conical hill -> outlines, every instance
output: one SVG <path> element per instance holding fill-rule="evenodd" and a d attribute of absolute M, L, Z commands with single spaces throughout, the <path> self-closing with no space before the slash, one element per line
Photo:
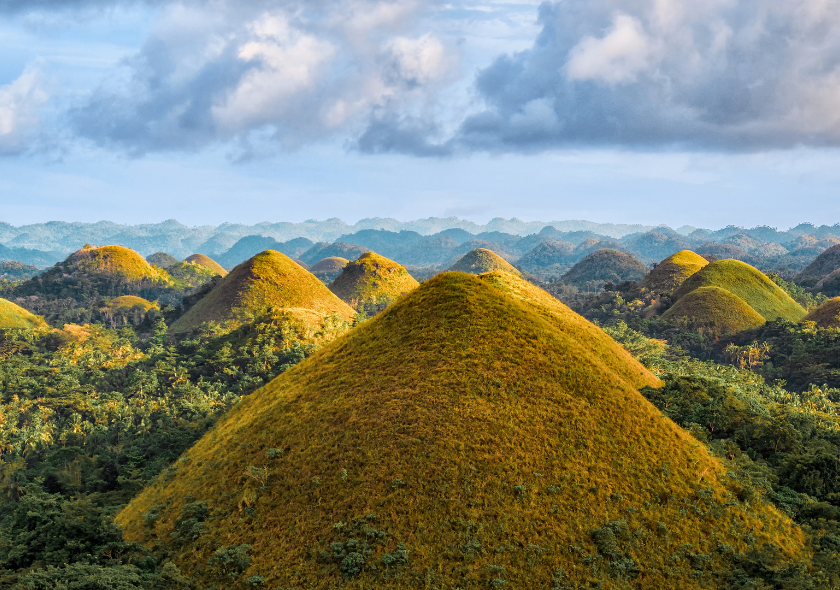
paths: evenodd
<path fill-rule="evenodd" d="M 59 263 L 63 272 L 118 276 L 129 282 L 138 282 L 145 281 L 167 285 L 171 284 L 172 280 L 166 271 L 152 265 L 132 249 L 116 245 L 109 245 L 100 247 L 86 246 L 82 249 L 70 255 L 63 263 Z"/>
<path fill-rule="evenodd" d="M 336 316 L 343 321 L 351 321 L 355 313 L 351 308 L 339 299 L 319 280 L 282 253 L 272 250 L 266 250 L 237 266 L 210 291 L 169 328 L 175 332 L 187 331 L 209 321 L 239 320 L 261 310 L 271 307 L 280 309 L 308 327 L 314 327 L 328 316 Z"/>
<path fill-rule="evenodd" d="M 716 286 L 708 286 L 695 289 L 683 296 L 663 314 L 663 318 L 672 320 L 681 319 L 686 320 L 693 329 L 702 329 L 716 336 L 731 334 L 758 327 L 765 323 L 765 318 L 756 311 L 741 298 L 727 290 Z"/>
<path fill-rule="evenodd" d="M 806 315 L 803 321 L 814 321 L 819 327 L 828 328 L 840 328 L 840 297 L 835 297 L 827 301 Z"/>
<path fill-rule="evenodd" d="M 562 277 L 562 281 L 575 285 L 583 285 L 590 282 L 607 282 L 620 283 L 626 281 L 638 281 L 645 277 L 648 271 L 647 267 L 631 255 L 614 249 L 600 249 L 589 254 L 576 264 Z"/>
<path fill-rule="evenodd" d="M 690 250 L 682 250 L 666 258 L 660 263 L 641 281 L 639 286 L 655 293 L 672 292 L 682 284 L 689 277 L 710 263 L 706 259 Z"/>
<path fill-rule="evenodd" d="M 221 265 L 211 258 L 203 254 L 197 253 L 186 258 L 184 261 L 202 266 L 215 272 L 215 274 L 223 277 L 229 274 Z"/>
<path fill-rule="evenodd" d="M 10 301 L 0 298 L 0 329 L 27 328 L 36 328 L 46 323 L 39 317 Z"/>
<path fill-rule="evenodd" d="M 731 292 L 745 302 L 768 321 L 781 318 L 791 321 L 799 321 L 806 315 L 806 311 L 779 287 L 760 271 L 745 263 L 734 259 L 725 259 L 710 263 L 688 278 L 677 290 L 674 296 L 677 300 L 693 290 L 705 286 L 716 286 Z"/>
<path fill-rule="evenodd" d="M 521 275 L 518 270 L 496 253 L 488 249 L 482 248 L 476 248 L 465 255 L 447 270 L 464 272 L 472 274 L 479 274 L 496 270 L 502 270 L 517 275 Z"/>
<path fill-rule="evenodd" d="M 427 281 L 381 314 L 335 340 L 235 406 L 186 454 L 117 516 L 127 538 L 167 550 L 179 567 L 205 586 L 231 587 L 231 579 L 263 579 L 265 588 L 465 588 L 575 588 L 601 578 L 608 588 L 626 588 L 631 577 L 643 588 L 698 588 L 707 586 L 694 564 L 707 561 L 708 572 L 721 568 L 726 551 L 743 552 L 772 540 L 784 556 L 801 552 L 801 533 L 772 508 L 733 501 L 726 495 L 724 470 L 703 446 L 650 405 L 630 382 L 610 367 L 610 350 L 582 336 L 557 317 L 547 318 L 530 303 L 492 286 L 491 281 L 461 273 L 443 273 Z"/>
<path fill-rule="evenodd" d="M 329 284 L 337 278 L 341 273 L 345 266 L 349 263 L 348 259 L 340 257 L 327 257 L 313 264 L 309 269 L 311 273 L 324 282 Z"/>
<path fill-rule="evenodd" d="M 812 287 L 827 275 L 840 268 L 840 243 L 825 250 L 812 262 L 795 277 L 795 281 L 799 284 L 805 287 Z"/>
<path fill-rule="evenodd" d="M 415 289 L 419 284 L 408 272 L 405 267 L 391 260 L 373 252 L 364 253 L 356 260 L 345 265 L 340 275 L 330 284 L 329 289 L 345 302 L 358 309 L 377 303 L 391 301 Z"/>

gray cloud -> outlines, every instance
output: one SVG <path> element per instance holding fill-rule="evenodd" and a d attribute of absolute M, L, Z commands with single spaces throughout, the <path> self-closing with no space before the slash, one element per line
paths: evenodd
<path fill-rule="evenodd" d="M 476 76 L 476 89 L 485 106 L 464 121 L 456 140 L 464 149 L 528 151 L 561 146 L 626 146 L 642 148 L 680 147 L 694 149 L 752 150 L 840 144 L 840 118 L 834 105 L 840 103 L 840 4 L 813 0 L 791 0 L 769 3 L 753 0 L 688 3 L 675 0 L 567 0 L 541 5 L 539 15 L 542 31 L 529 51 L 502 56 Z"/>

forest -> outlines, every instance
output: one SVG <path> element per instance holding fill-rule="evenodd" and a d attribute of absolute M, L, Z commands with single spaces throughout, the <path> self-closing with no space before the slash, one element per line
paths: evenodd
<path fill-rule="evenodd" d="M 0 295 L 16 309 L 0 309 L 0 471 L 0 587 L 30 590 L 52 589 L 289 588 L 257 570 L 260 540 L 216 547 L 195 566 L 217 509 L 189 493 L 176 515 L 164 517 L 164 503 L 141 513 L 149 536 L 166 521 L 168 540 L 140 542 L 125 535 L 116 516 L 148 489 L 163 489 L 189 467 L 193 445 L 213 434 L 217 423 L 293 367 L 327 367 L 349 336 L 371 332 L 368 343 L 379 343 L 383 324 L 411 302 L 437 310 L 432 290 L 440 277 L 411 277 L 404 265 L 366 253 L 326 284 L 280 253 L 259 254 L 228 272 L 190 266 L 159 268 L 126 248 L 108 251 L 90 245 L 30 279 L 13 274 L 26 266 L 6 263 Z M 562 549 L 566 566 L 553 568 L 552 589 L 645 587 L 644 576 L 687 576 L 697 588 L 762 589 L 839 588 L 840 576 L 840 314 L 831 311 L 833 293 L 790 273 L 763 272 L 743 262 L 707 255 L 689 272 L 687 263 L 676 264 L 685 276 L 663 275 L 678 254 L 649 267 L 616 250 L 601 250 L 556 281 L 513 266 L 489 251 L 467 254 L 453 268 L 489 282 L 491 291 L 536 306 L 550 324 L 585 321 L 585 330 L 603 330 L 650 373 L 647 383 L 633 385 L 652 406 L 720 465 L 726 485 L 707 497 L 699 487 L 692 509 L 712 520 L 713 506 L 735 506 L 770 526 L 770 513 L 779 515 L 803 549 L 793 553 L 781 542 L 758 542 L 756 526 L 736 535 L 742 548 L 724 543 L 707 552 L 683 543 L 661 570 L 650 574 L 640 563 L 642 528 L 631 535 L 619 519 L 585 532 L 588 547 Z M 386 553 L 385 534 L 362 521 L 332 525 L 347 532 L 311 564 L 327 582 L 297 576 L 295 588 L 357 586 L 372 575 L 375 586 L 424 587 L 409 571 L 423 550 L 401 541 Z M 492 564 L 493 552 L 468 536 L 453 560 L 474 564 L 484 577 L 464 578 L 464 587 L 545 587 L 535 582 L 514 583 L 513 567 Z M 268 465 L 291 452 L 281 447 L 265 450 L 265 465 L 242 464 L 238 513 L 246 519 L 270 485 Z M 512 488 L 511 506 L 559 487 L 520 483 Z M 444 334 L 471 312 L 448 303 L 454 315 L 444 322 Z M 389 480 L 389 494 L 398 493 L 410 479 L 405 474 Z M 431 566 L 425 573 L 425 587 L 455 588 L 435 580 Z M 543 550 L 533 543 L 523 545 L 528 565 Z M 524 312 L 504 298 L 513 319 Z M 478 346 L 483 337 L 475 334 L 462 347 Z M 315 474 L 308 485 L 318 488 L 324 476 Z M 709 498 L 719 493 L 729 499 L 716 505 Z M 328 378 L 341 385 L 346 376 L 334 374 Z M 246 440 L 225 443 L 245 447 Z"/>

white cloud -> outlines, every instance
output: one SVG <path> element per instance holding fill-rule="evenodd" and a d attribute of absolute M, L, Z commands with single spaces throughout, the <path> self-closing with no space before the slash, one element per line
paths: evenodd
<path fill-rule="evenodd" d="M 417 38 L 397 37 L 390 40 L 385 47 L 392 57 L 395 68 L 402 79 L 412 86 L 423 85 L 440 77 L 447 73 L 451 65 L 442 42 L 429 34 Z"/>
<path fill-rule="evenodd" d="M 39 125 L 39 110 L 49 97 L 42 84 L 42 77 L 40 71 L 35 67 L 31 66 L 26 68 L 19 78 L 9 84 L 0 86 L 0 153 L 13 153 L 21 151 L 27 147 L 27 141 Z"/>
<path fill-rule="evenodd" d="M 626 14 L 618 13 L 613 18 L 612 27 L 604 37 L 598 38 L 586 35 L 569 53 L 569 59 L 565 66 L 569 80 L 600 80 L 609 84 L 625 83 L 634 81 L 639 73 L 647 69 L 651 55 L 651 41 L 647 36 L 641 23 L 638 19 Z"/>

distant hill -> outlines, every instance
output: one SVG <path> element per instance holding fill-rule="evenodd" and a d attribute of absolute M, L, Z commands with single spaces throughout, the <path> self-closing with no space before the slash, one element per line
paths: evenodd
<path fill-rule="evenodd" d="M 178 264 L 178 259 L 168 253 L 162 252 L 157 252 L 146 257 L 147 262 L 158 267 L 166 269 Z"/>
<path fill-rule="evenodd" d="M 652 292 L 661 293 L 671 293 L 689 277 L 708 264 L 708 261 L 701 256 L 689 250 L 682 250 L 664 259 L 641 281 L 640 286 Z"/>
<path fill-rule="evenodd" d="M 349 263 L 348 259 L 341 257 L 334 256 L 320 260 L 309 267 L 309 271 L 323 282 L 330 285 L 341 273 L 345 266 Z"/>
<path fill-rule="evenodd" d="M 829 297 L 833 297 L 840 296 L 840 268 L 825 276 L 817 282 L 813 289 L 820 292 Z"/>
<path fill-rule="evenodd" d="M 751 260 L 750 255 L 742 248 L 738 246 L 729 244 L 705 243 L 694 249 L 699 255 L 711 255 L 719 259 L 733 259 L 743 261 Z"/>
<path fill-rule="evenodd" d="M 618 283 L 626 281 L 638 281 L 645 277 L 648 271 L 646 266 L 629 254 L 610 249 L 599 249 L 585 257 L 575 265 L 562 277 L 561 281 L 575 285 L 581 285 L 592 282 L 609 282 Z"/>
<path fill-rule="evenodd" d="M 399 297 L 415 289 L 419 284 L 408 272 L 404 266 L 373 252 L 369 252 L 362 255 L 356 260 L 345 265 L 340 275 L 329 285 L 329 289 L 356 310 L 362 309 L 376 311 L 386 306 Z"/>
<path fill-rule="evenodd" d="M 270 249 L 278 251 L 291 258 L 296 258 L 313 246 L 313 241 L 300 237 L 283 242 L 279 242 L 274 238 L 256 235 L 250 235 L 242 238 L 222 254 L 216 255 L 216 260 L 222 267 L 229 269 L 263 251 Z"/>
<path fill-rule="evenodd" d="M 644 233 L 630 239 L 623 239 L 622 243 L 633 253 L 641 259 L 647 262 L 652 262 L 661 260 L 679 251 L 689 249 L 691 245 L 686 239 L 675 232 L 669 235 L 663 230 L 657 231 L 653 231 Z"/>
<path fill-rule="evenodd" d="M 5 299 L 0 298 L 0 329 L 27 328 L 33 328 L 45 325 L 44 321 L 27 310 Z"/>
<path fill-rule="evenodd" d="M 269 308 L 274 308 L 287 315 L 303 330 L 318 331 L 327 316 L 335 316 L 342 322 L 351 322 L 355 312 L 331 292 L 318 279 L 280 252 L 268 250 L 253 257 L 235 268 L 169 328 L 174 332 L 185 332 L 209 321 L 246 321 L 249 316 Z"/>
<path fill-rule="evenodd" d="M 0 280 L 8 280 L 12 281 L 19 280 L 26 280 L 39 273 L 40 271 L 37 267 L 16 261 L 2 261 L 0 264 Z"/>
<path fill-rule="evenodd" d="M 561 267 L 570 264 L 575 247 L 571 242 L 551 238 L 542 241 L 517 261 L 517 266 L 523 270 L 530 272 L 536 270 L 547 269 L 553 267 Z"/>
<path fill-rule="evenodd" d="M 809 313 L 804 317 L 803 321 L 814 321 L 819 327 L 828 328 L 840 328 L 840 297 L 834 297 Z"/>
<path fill-rule="evenodd" d="M 715 286 L 705 286 L 694 289 L 683 296 L 662 315 L 663 319 L 670 320 L 685 320 L 692 330 L 701 330 L 715 336 L 728 335 L 759 327 L 766 322 L 765 318 L 751 307 L 748 303 L 728 290 Z"/>
<path fill-rule="evenodd" d="M 460 259 L 447 270 L 452 271 L 457 271 L 472 274 L 479 274 L 496 270 L 501 270 L 518 276 L 521 272 L 493 251 L 482 248 L 478 248 L 469 252 Z"/>
<path fill-rule="evenodd" d="M 731 500 L 724 467 L 694 438 L 666 418 L 637 392 L 639 381 L 658 385 L 658 379 L 634 362 L 619 373 L 627 352 L 614 356 L 611 339 L 594 327 L 599 339 L 538 311 L 538 305 L 513 296 L 480 278 L 453 271 L 430 279 L 382 314 L 350 331 L 237 404 L 157 482 L 134 498 L 116 517 L 127 538 L 168 552 L 178 567 L 202 586 L 229 587 L 231 567 L 241 580 L 259 578 L 266 588 L 574 588 L 607 578 L 611 587 L 632 587 L 628 579 L 643 576 L 644 587 L 700 589 L 695 562 L 710 571 L 722 568 L 727 551 L 742 555 L 771 541 L 782 559 L 804 552 L 800 534 L 782 514 L 761 505 Z"/>
<path fill-rule="evenodd" d="M 812 262 L 795 277 L 795 281 L 800 285 L 804 287 L 814 287 L 819 281 L 840 268 L 840 243 L 827 249 L 817 256 L 815 260 Z"/>
<path fill-rule="evenodd" d="M 690 292 L 700 287 L 713 286 L 722 288 L 736 295 L 768 321 L 781 318 L 796 322 L 802 319 L 806 314 L 805 310 L 765 275 L 750 265 L 736 260 L 726 259 L 710 263 L 691 276 L 679 287 L 674 296 L 677 301 Z"/>
<path fill-rule="evenodd" d="M 185 282 L 188 285 L 192 287 L 198 287 L 206 283 L 216 276 L 226 276 L 227 272 L 224 268 L 212 259 L 202 254 L 193 254 L 183 261 L 167 268 L 170 275 Z"/>
<path fill-rule="evenodd" d="M 321 260 L 334 257 L 343 258 L 349 260 L 354 260 L 366 252 L 371 250 L 363 246 L 341 242 L 337 242 L 332 244 L 320 243 L 316 244 L 306 251 L 298 256 L 303 261 L 308 264 L 314 264 Z"/>
<path fill-rule="evenodd" d="M 213 259 L 203 254 L 196 253 L 189 256 L 183 261 L 188 263 L 197 264 L 213 271 L 218 275 L 223 277 L 227 275 L 227 271 Z"/>

